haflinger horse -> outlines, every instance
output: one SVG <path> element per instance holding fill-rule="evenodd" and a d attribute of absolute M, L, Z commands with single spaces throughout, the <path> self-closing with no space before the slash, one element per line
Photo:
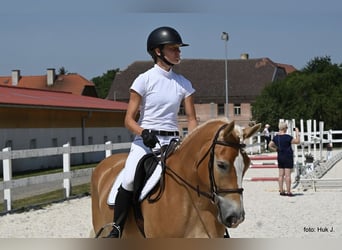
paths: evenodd
<path fill-rule="evenodd" d="M 260 124 L 245 128 L 235 125 L 234 121 L 229 123 L 226 119 L 213 119 L 199 126 L 189 134 L 166 160 L 165 165 L 163 191 L 158 199 L 153 202 L 144 199 L 141 203 L 141 212 L 143 216 L 143 235 L 139 228 L 132 210 L 129 214 L 121 238 L 216 238 L 224 236 L 226 228 L 235 228 L 244 220 L 243 192 L 242 183 L 243 177 L 250 164 L 250 160 L 244 149 L 244 140 L 250 137 L 260 129 Z M 100 162 L 93 172 L 91 182 L 92 217 L 93 229 L 96 234 L 107 225 L 113 221 L 113 206 L 107 205 L 107 198 L 114 181 L 123 167 L 127 156 L 126 152 L 112 155 Z M 111 228 L 104 230 L 103 236 L 107 235 Z"/>

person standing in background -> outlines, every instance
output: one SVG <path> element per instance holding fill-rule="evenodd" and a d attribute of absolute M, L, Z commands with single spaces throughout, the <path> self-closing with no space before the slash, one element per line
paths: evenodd
<path fill-rule="evenodd" d="M 263 134 L 266 146 L 266 150 L 268 153 L 269 149 L 269 144 L 271 140 L 271 135 L 269 129 L 270 125 L 268 124 L 266 124 L 264 129 L 262 133 Z"/>
<path fill-rule="evenodd" d="M 295 138 L 286 133 L 288 128 L 287 124 L 284 122 L 279 122 L 279 132 L 270 142 L 268 147 L 272 150 L 277 151 L 277 157 L 279 173 L 279 177 L 278 181 L 279 185 L 279 191 L 280 195 L 285 196 L 293 196 L 291 189 L 291 172 L 293 168 L 294 164 L 292 144 L 300 144 L 299 132 L 298 128 L 295 128 Z M 284 181 L 285 179 L 286 193 L 284 190 Z"/>

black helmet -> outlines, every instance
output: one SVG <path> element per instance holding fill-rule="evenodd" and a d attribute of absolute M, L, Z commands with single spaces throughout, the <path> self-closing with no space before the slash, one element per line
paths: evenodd
<path fill-rule="evenodd" d="M 159 27 L 151 32 L 147 40 L 147 52 L 153 56 L 153 51 L 154 49 L 163 45 L 170 44 L 177 44 L 181 46 L 189 46 L 189 44 L 187 44 L 183 43 L 181 38 L 178 32 L 174 29 L 170 27 Z"/>

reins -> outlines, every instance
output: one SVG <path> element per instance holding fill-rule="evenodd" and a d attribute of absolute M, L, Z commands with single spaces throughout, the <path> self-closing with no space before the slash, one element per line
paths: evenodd
<path fill-rule="evenodd" d="M 220 127 L 216 133 L 212 143 L 208 150 L 204 155 L 198 162 L 196 167 L 198 168 L 199 166 L 209 154 L 210 158 L 208 163 L 208 167 L 210 182 L 210 192 L 200 190 L 199 186 L 194 186 L 178 174 L 164 163 L 163 164 L 168 171 L 164 172 L 170 176 L 173 175 L 187 186 L 196 192 L 199 196 L 203 196 L 210 199 L 212 202 L 217 203 L 217 196 L 220 194 L 235 193 L 242 194 L 244 188 L 230 189 L 219 189 L 216 184 L 213 169 L 214 163 L 215 145 L 221 145 L 235 148 L 239 150 L 243 149 L 246 145 L 244 144 L 232 142 L 218 141 L 218 137 L 221 130 L 225 128 L 229 124 L 225 124 Z"/>

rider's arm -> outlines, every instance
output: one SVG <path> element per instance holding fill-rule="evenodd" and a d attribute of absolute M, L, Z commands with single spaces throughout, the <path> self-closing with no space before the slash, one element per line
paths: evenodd
<path fill-rule="evenodd" d="M 131 90 L 130 93 L 130 97 L 129 101 L 125 118 L 125 124 L 126 128 L 130 130 L 132 132 L 137 135 L 141 135 L 143 128 L 139 126 L 139 125 L 136 121 L 139 109 L 140 103 L 142 98 L 138 93 L 133 90 Z"/>
<path fill-rule="evenodd" d="M 188 129 L 190 133 L 193 129 L 195 129 L 198 124 L 197 122 L 195 109 L 194 104 L 194 100 L 193 95 L 187 96 L 184 100 L 185 113 L 186 113 L 188 124 Z"/>

